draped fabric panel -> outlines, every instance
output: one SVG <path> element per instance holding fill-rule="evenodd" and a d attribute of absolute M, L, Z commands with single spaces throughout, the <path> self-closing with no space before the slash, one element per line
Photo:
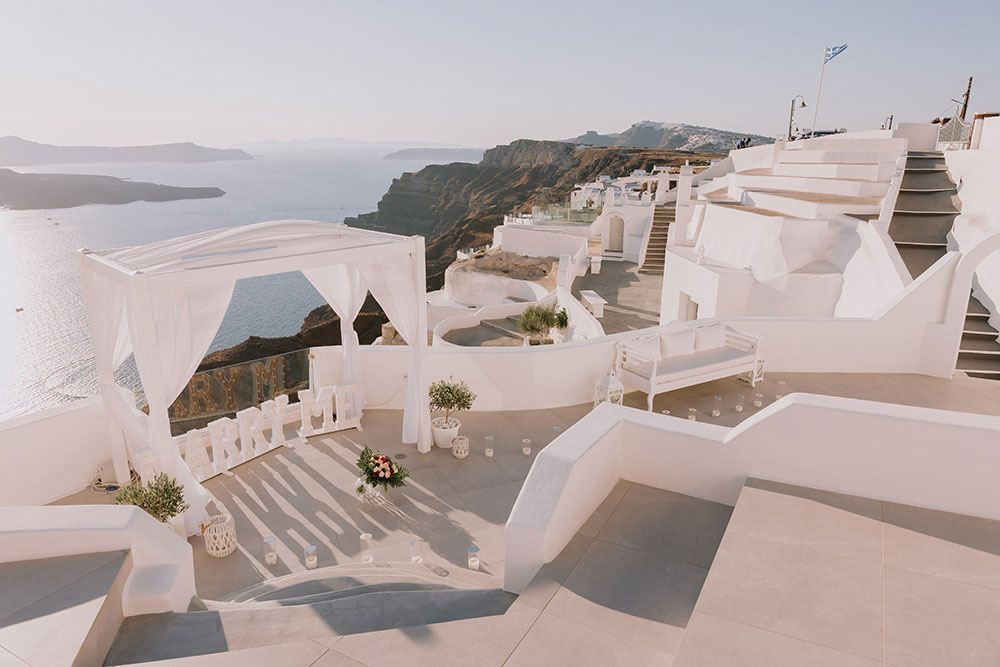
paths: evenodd
<path fill-rule="evenodd" d="M 339 317 L 343 352 L 343 383 L 348 384 L 357 384 L 360 390 L 353 395 L 354 413 L 359 414 L 364 405 L 365 395 L 360 353 L 360 343 L 354 327 L 354 322 L 362 307 L 368 291 L 367 284 L 358 268 L 351 264 L 337 264 L 329 266 L 301 271 L 323 297 Z"/>
<path fill-rule="evenodd" d="M 425 305 L 417 302 L 411 255 L 397 255 L 373 260 L 358 261 L 357 266 L 367 283 L 368 288 L 382 307 L 390 321 L 412 349 L 417 350 L 421 336 L 426 336 L 426 332 L 419 331 L 419 309 Z M 402 439 L 403 443 L 417 443 L 422 445 L 430 441 L 429 400 L 422 388 L 420 359 L 418 354 L 414 354 L 410 364 L 405 404 Z"/>
<path fill-rule="evenodd" d="M 166 404 L 171 405 L 180 394 L 204 358 L 225 316 L 235 285 L 234 281 L 173 290 L 164 290 L 151 293 L 154 323 L 158 348 L 154 350 L 162 375 Z M 193 509 L 184 515 L 186 529 L 189 535 L 196 534 L 200 528 L 200 524 L 208 518 L 206 507 L 213 497 L 195 478 L 175 445 L 171 449 L 174 457 L 178 483 L 183 484 L 186 501 Z"/>

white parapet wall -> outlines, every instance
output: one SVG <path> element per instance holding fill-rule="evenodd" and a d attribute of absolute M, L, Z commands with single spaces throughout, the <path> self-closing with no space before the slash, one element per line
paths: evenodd
<path fill-rule="evenodd" d="M 186 611 L 195 592 L 192 546 L 167 525 L 159 522 L 137 507 L 123 506 L 81 505 L 42 507 L 0 507 L 0 563 L 123 550 L 130 552 L 133 563 L 122 590 L 122 609 L 125 616 Z"/>
<path fill-rule="evenodd" d="M 93 475 L 98 466 L 111 459 L 110 441 L 101 398 L 96 397 L 80 400 L 13 419 L 0 423 L 0 505 L 36 505 L 50 502 L 81 490 L 93 481 Z"/>
<path fill-rule="evenodd" d="M 1000 494 L 995 481 L 1000 472 L 1000 418 L 809 394 L 790 394 L 732 429 L 605 404 L 578 422 L 538 453 L 506 524 L 504 590 L 521 593 L 544 563 L 552 562 L 621 479 L 733 506 L 747 476 L 991 519 L 1000 519 Z"/>

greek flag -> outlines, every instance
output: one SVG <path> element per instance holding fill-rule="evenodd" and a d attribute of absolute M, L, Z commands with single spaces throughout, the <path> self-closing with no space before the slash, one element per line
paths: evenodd
<path fill-rule="evenodd" d="M 840 46 L 827 47 L 825 51 L 825 55 L 824 64 L 828 62 L 834 58 L 842 52 L 848 47 L 846 43 Z"/>

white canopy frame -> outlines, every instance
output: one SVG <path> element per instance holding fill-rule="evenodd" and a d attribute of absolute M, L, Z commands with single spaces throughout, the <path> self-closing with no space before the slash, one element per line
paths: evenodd
<path fill-rule="evenodd" d="M 352 374 L 351 381 L 360 381 L 360 357 L 352 323 L 366 292 L 371 292 L 413 350 L 401 442 L 416 443 L 420 452 L 430 451 L 431 439 L 427 388 L 420 372 L 427 345 L 425 242 L 422 236 L 407 237 L 318 221 L 279 220 L 205 232 L 142 246 L 104 251 L 80 250 L 83 283 L 100 383 L 109 428 L 114 466 L 119 479 L 128 479 L 130 454 L 127 442 L 154 451 L 160 471 L 183 482 L 187 501 L 192 507 L 184 518 L 188 535 L 197 531 L 210 496 L 183 463 L 171 435 L 167 410 L 195 370 L 218 329 L 238 279 L 301 270 L 341 317 L 345 375 Z M 113 373 L 132 350 L 148 405 L 148 418 L 129 403 L 129 393 L 114 383 Z M 134 450 L 131 458 L 136 470 L 141 467 Z"/>

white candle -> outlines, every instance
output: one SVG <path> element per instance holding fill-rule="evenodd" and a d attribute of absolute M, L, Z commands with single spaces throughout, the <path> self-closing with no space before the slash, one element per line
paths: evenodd
<path fill-rule="evenodd" d="M 486 457 L 488 458 L 492 458 L 494 454 L 494 450 L 491 448 L 485 448 L 484 452 Z"/>
<path fill-rule="evenodd" d="M 479 570 L 480 566 L 480 560 L 478 556 L 469 556 L 468 561 L 468 567 L 473 570 Z"/>
<path fill-rule="evenodd" d="M 265 561 L 267 565 L 272 566 L 277 563 L 277 554 L 274 552 L 269 552 L 265 554 Z"/>
<path fill-rule="evenodd" d="M 317 556 L 311 555 L 305 558 L 305 565 L 307 569 L 315 569 L 317 565 Z"/>
<path fill-rule="evenodd" d="M 528 456 L 530 456 L 531 452 L 531 448 L 529 447 L 523 447 L 522 450 L 523 455 Z"/>

